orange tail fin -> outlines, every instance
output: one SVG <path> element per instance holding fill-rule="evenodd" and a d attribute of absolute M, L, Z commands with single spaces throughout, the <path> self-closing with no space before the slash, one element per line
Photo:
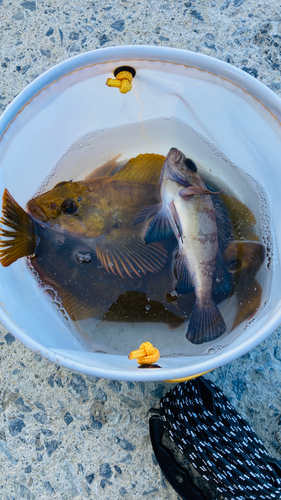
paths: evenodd
<path fill-rule="evenodd" d="M 1 241 L 0 242 L 0 261 L 3 267 L 7 267 L 20 258 L 26 256 L 31 255 L 35 252 L 36 244 L 36 238 L 35 225 L 31 218 L 13 198 L 6 188 L 3 195 L 2 208 L 3 214 L 0 223 L 8 229 L 1 227 L 0 232 Z"/>

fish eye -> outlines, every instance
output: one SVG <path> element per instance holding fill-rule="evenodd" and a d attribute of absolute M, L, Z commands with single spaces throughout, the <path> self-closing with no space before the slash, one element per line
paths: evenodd
<path fill-rule="evenodd" d="M 191 171 L 195 172 L 197 171 L 197 167 L 194 161 L 189 158 L 186 158 L 184 161 L 185 166 L 191 170 Z"/>
<path fill-rule="evenodd" d="M 62 211 L 67 214 L 74 214 L 78 212 L 78 207 L 75 201 L 71 199 L 67 199 L 62 203 L 61 208 Z"/>

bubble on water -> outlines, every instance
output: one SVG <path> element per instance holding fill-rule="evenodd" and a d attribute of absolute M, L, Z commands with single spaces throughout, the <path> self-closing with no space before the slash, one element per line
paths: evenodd
<path fill-rule="evenodd" d="M 92 258 L 91 259 L 91 254 L 88 252 L 76 252 L 76 259 L 79 264 L 86 263 L 87 263 L 91 262 Z"/>
<path fill-rule="evenodd" d="M 49 296 L 47 297 L 54 301 L 55 297 L 55 292 L 51 289 L 45 289 L 44 292 L 43 292 L 45 296 Z"/>
<path fill-rule="evenodd" d="M 63 298 L 52 286 L 44 284 L 41 279 L 37 271 L 33 268 L 32 262 L 29 257 L 27 260 L 27 266 L 32 275 L 33 276 L 38 287 L 43 293 L 43 294 L 48 300 L 50 302 L 57 307 L 62 316 L 65 321 L 67 327 L 71 330 L 71 322 L 68 314 L 63 306 Z"/>
<path fill-rule="evenodd" d="M 216 345 L 211 347 L 206 351 L 205 351 L 204 355 L 207 355 L 216 354 L 222 350 L 225 346 L 221 345 L 222 344 L 218 344 Z"/>
<path fill-rule="evenodd" d="M 260 200 L 260 205 L 261 203 L 259 214 L 261 222 L 260 228 L 262 240 L 265 246 L 266 254 L 266 259 L 267 263 L 266 265 L 268 270 L 273 270 L 273 237 L 271 229 L 272 225 L 268 201 L 262 187 L 253 177 L 246 173 L 247 177 L 251 179 L 254 184 L 259 196 Z"/>

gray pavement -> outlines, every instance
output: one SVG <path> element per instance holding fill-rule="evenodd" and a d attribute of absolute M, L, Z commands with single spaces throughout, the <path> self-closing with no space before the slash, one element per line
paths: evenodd
<path fill-rule="evenodd" d="M 0 331 L 0 457 L 1 463 L 0 500 L 91 499 L 118 499 L 176 500 L 178 496 L 163 477 L 152 453 L 148 431 L 148 408 L 158 406 L 159 400 L 172 386 L 166 383 L 132 383 L 105 380 L 84 376 L 48 362 L 22 345 L 2 327 Z M 233 64 L 254 76 L 281 96 L 280 63 L 281 31 L 280 26 L 281 16 L 279 2 L 266 0 L 193 0 L 189 1 L 161 0 L 135 2 L 130 0 L 80 1 L 71 0 L 67 3 L 57 0 L 12 2 L 0 0 L 1 51 L 0 64 L 0 108 L 1 112 L 26 85 L 52 65 L 82 52 L 106 46 L 129 44 L 152 44 L 188 49 L 213 56 Z M 281 459 L 281 353 L 279 328 L 262 344 L 238 360 L 213 372 L 209 377 L 219 385 L 234 405 L 248 420 L 273 456 Z"/>

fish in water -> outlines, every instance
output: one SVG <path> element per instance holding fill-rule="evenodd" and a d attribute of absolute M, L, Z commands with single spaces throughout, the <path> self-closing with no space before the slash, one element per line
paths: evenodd
<path fill-rule="evenodd" d="M 254 316 L 260 306 L 262 297 L 262 287 L 255 278 L 265 259 L 265 247 L 257 241 L 250 241 L 245 240 L 241 241 L 234 241 L 230 242 L 223 255 L 227 268 L 234 278 L 234 282 L 236 283 L 235 292 L 238 304 L 238 308 L 234 322 L 232 326 L 232 330 L 234 329 L 244 321 L 248 320 Z M 251 232 L 248 236 L 252 236 Z"/>
<path fill-rule="evenodd" d="M 136 162 L 138 167 L 129 176 L 127 164 L 114 177 L 106 176 L 86 181 L 71 182 L 60 182 L 51 190 L 30 200 L 27 204 L 27 214 L 18 204 L 6 189 L 3 196 L 3 211 L 2 224 L 13 229 L 2 229 L 1 235 L 10 239 L 1 241 L 0 259 L 3 266 L 8 266 L 21 257 L 36 253 L 38 225 L 44 228 L 56 230 L 62 239 L 64 234 L 75 236 L 87 246 L 89 252 L 94 252 L 107 271 L 122 276 L 124 272 L 130 276 L 148 272 L 155 272 L 162 268 L 167 256 L 162 245 L 156 244 L 148 249 L 139 233 L 131 226 L 135 216 L 144 205 L 146 200 L 153 202 L 158 201 L 157 187 L 156 182 L 143 181 L 141 172 L 142 162 Z M 153 155 L 157 160 L 158 155 Z"/>
<path fill-rule="evenodd" d="M 222 259 L 221 252 L 226 246 L 231 237 L 231 227 L 226 228 L 228 220 L 221 211 L 222 223 L 221 229 L 227 229 L 224 235 L 222 230 L 219 235 L 217 216 L 211 196 L 223 193 L 210 191 L 197 172 L 196 164 L 176 148 L 171 148 L 165 160 L 160 177 L 160 187 L 161 203 L 146 207 L 135 219 L 135 225 L 153 217 L 146 231 L 144 239 L 149 246 L 169 237 L 175 235 L 178 241 L 178 250 L 175 257 L 176 291 L 180 294 L 185 294 L 195 289 L 196 300 L 191 314 L 186 336 L 192 343 L 197 344 L 214 340 L 223 334 L 226 330 L 225 322 L 213 298 L 213 292 L 227 294 L 231 288 L 231 278 Z"/>
<path fill-rule="evenodd" d="M 49 191 L 34 198 L 27 203 L 27 212 L 23 210 L 6 190 L 3 197 L 3 210 L 0 249 L 0 260 L 3 266 L 8 266 L 21 257 L 30 256 L 31 267 L 36 270 L 44 285 L 53 287 L 63 299 L 63 306 L 71 318 L 78 321 L 93 317 L 110 321 L 158 321 L 176 327 L 189 317 L 195 300 L 194 290 L 187 296 L 184 291 L 190 291 L 184 280 L 180 280 L 180 259 L 177 259 L 177 272 L 179 276 L 177 287 L 180 294 L 172 294 L 174 277 L 171 261 L 174 250 L 180 245 L 178 228 L 173 232 L 176 236 L 159 243 L 145 244 L 142 233 L 143 228 L 136 230 L 133 221 L 146 204 L 152 204 L 154 212 L 160 208 L 159 180 L 165 157 L 153 154 L 144 154 L 131 159 L 119 171 L 114 161 L 97 169 L 85 181 L 73 182 L 61 182 Z M 228 246 L 233 235 L 238 239 L 249 240 L 257 237 L 253 231 L 255 221 L 253 215 L 245 205 L 228 195 L 216 196 L 206 194 L 200 196 L 195 194 L 186 199 L 203 201 L 211 196 L 216 214 L 218 234 L 218 262 L 213 283 L 213 291 L 217 292 L 215 298 L 216 304 L 225 299 L 226 285 L 222 286 L 223 278 L 220 253 L 224 252 L 226 263 L 232 266 L 234 261 L 240 258 L 240 245 Z M 191 175 L 196 166 L 188 159 L 189 169 L 183 170 Z M 185 185 L 179 184 L 181 191 L 187 187 L 188 178 L 185 176 Z M 245 272 L 253 265 L 247 257 Z M 241 214 L 244 214 L 243 231 L 241 234 Z M 239 315 L 238 321 L 242 320 L 249 310 Z M 195 190 L 196 182 L 190 178 L 190 183 Z M 183 277 L 189 272 L 184 268 Z M 145 209 L 146 214 L 152 209 Z"/>
<path fill-rule="evenodd" d="M 32 266 L 38 273 L 43 283 L 52 286 L 63 298 L 64 307 L 72 319 L 83 319 L 94 316 L 101 319 L 122 292 L 133 290 L 143 293 L 147 292 L 144 278 L 166 267 L 168 253 L 162 244 L 157 243 L 148 248 L 141 235 L 132 224 L 135 216 L 149 199 L 151 204 L 159 201 L 158 188 L 158 180 L 163 160 L 160 155 L 142 155 L 131 160 L 115 175 L 107 175 L 79 182 L 61 182 L 49 191 L 27 202 L 27 212 L 15 201 L 7 189 L 4 193 L 0 249 L 0 259 L 3 266 L 8 266 L 23 256 L 32 256 Z M 172 305 L 170 315 L 163 311 L 163 316 L 170 322 L 177 321 L 180 316 Z M 169 284 L 167 269 L 163 275 L 168 290 Z M 160 296 L 155 286 L 155 278 L 151 288 L 156 291 L 156 300 Z M 148 163 L 156 166 L 148 173 Z M 162 284 L 162 274 L 159 280 Z M 165 297 L 166 291 L 161 296 Z"/>

